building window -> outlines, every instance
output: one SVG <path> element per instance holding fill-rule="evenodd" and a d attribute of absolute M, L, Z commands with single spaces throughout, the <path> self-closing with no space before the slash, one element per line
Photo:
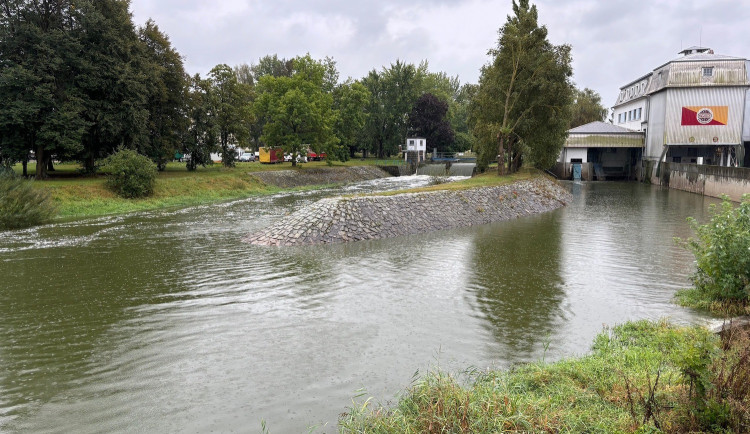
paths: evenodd
<path fill-rule="evenodd" d="M 713 67 L 703 67 L 702 69 L 702 73 L 703 77 L 712 77 L 713 75 Z"/>
<path fill-rule="evenodd" d="M 637 111 L 637 119 L 640 120 L 642 116 L 642 108 L 638 108 Z"/>
<path fill-rule="evenodd" d="M 631 110 L 629 111 L 628 112 L 628 121 L 632 121 L 633 119 L 633 111 Z"/>

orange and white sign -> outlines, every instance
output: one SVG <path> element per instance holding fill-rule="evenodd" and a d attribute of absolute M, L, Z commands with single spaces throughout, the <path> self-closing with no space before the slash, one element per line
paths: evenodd
<path fill-rule="evenodd" d="M 720 126 L 727 125 L 728 119 L 728 106 L 688 106 L 686 107 L 682 107 L 682 126 Z"/>

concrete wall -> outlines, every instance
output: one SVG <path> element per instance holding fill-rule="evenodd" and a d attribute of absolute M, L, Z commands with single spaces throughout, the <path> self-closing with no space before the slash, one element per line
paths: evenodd
<path fill-rule="evenodd" d="M 560 179 L 571 180 L 573 176 L 572 172 L 572 168 L 573 164 L 581 164 L 582 168 L 582 180 L 589 181 L 593 181 L 594 172 L 592 163 L 564 163 L 558 162 L 555 166 L 551 171 L 553 173 Z"/>
<path fill-rule="evenodd" d="M 729 196 L 731 200 L 739 202 L 744 194 L 750 194 L 750 168 L 741 168 L 670 163 L 662 163 L 660 169 L 660 177 L 652 178 L 653 182 L 676 189 L 705 195 L 713 197 Z"/>

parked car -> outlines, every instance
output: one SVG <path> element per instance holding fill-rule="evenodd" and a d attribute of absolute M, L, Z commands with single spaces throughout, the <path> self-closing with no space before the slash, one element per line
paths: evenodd
<path fill-rule="evenodd" d="M 240 155 L 238 160 L 241 162 L 252 162 L 256 161 L 255 155 L 252 153 L 247 152 Z"/>

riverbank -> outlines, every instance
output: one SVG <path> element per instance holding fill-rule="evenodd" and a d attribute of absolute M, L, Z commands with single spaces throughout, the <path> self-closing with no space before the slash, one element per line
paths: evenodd
<path fill-rule="evenodd" d="M 323 199 L 284 218 L 269 227 L 250 235 L 246 240 L 251 244 L 270 246 L 290 246 L 324 244 L 387 238 L 490 223 L 550 211 L 565 205 L 570 199 L 570 193 L 553 181 L 543 176 L 506 185 L 470 188 L 465 184 L 458 184 L 449 189 L 422 192 Z"/>
<path fill-rule="evenodd" d="M 105 176 L 79 176 L 75 166 L 58 165 L 56 176 L 48 180 L 34 182 L 35 187 L 48 190 L 59 211 L 58 218 L 74 218 L 116 214 L 173 207 L 193 206 L 243 198 L 255 195 L 267 195 L 289 190 L 302 190 L 320 188 L 329 185 L 353 182 L 390 176 L 367 161 L 328 166 L 323 162 L 308 163 L 292 168 L 290 163 L 275 165 L 263 165 L 259 163 L 239 163 L 233 168 L 226 168 L 216 165 L 190 172 L 186 171 L 183 164 L 171 163 L 164 172 L 158 174 L 153 196 L 141 199 L 125 199 L 119 197 L 105 187 Z"/>
<path fill-rule="evenodd" d="M 369 401 L 351 408 L 339 421 L 342 432 L 398 433 L 403 432 L 637 432 L 746 432 L 750 426 L 750 342 L 747 330 L 718 337 L 702 327 L 677 327 L 664 322 L 641 321 L 607 329 L 595 338 L 590 355 L 549 364 L 542 362 L 522 365 L 510 370 L 468 374 L 468 386 L 463 386 L 461 379 L 439 372 L 430 373 L 419 380 L 401 397 L 395 406 L 372 405 Z"/>

